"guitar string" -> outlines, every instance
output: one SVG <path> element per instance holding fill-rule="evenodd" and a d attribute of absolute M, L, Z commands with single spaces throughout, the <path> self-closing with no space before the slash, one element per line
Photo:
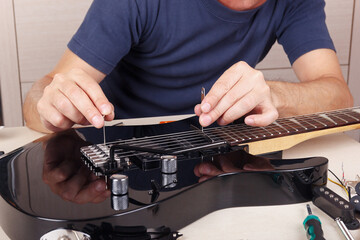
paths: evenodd
<path fill-rule="evenodd" d="M 212 134 L 213 132 L 218 130 L 218 128 L 221 128 L 221 130 L 229 131 L 231 130 L 227 128 L 235 128 L 232 126 L 236 126 L 236 129 L 231 129 L 237 132 L 242 131 L 242 133 L 249 133 L 253 135 L 255 134 L 255 138 L 256 138 L 257 134 L 261 134 L 265 133 L 264 135 L 267 136 L 265 131 L 264 132 L 264 128 L 254 127 L 250 127 L 244 124 L 239 124 L 241 125 L 234 125 L 219 127 L 217 128 L 205 129 L 205 134 Z M 181 137 L 185 135 L 184 134 L 188 133 L 192 136 L 196 136 L 199 135 L 195 132 L 197 131 L 193 131 L 189 130 L 191 131 L 177 133 L 173 134 L 166 134 L 167 136 L 163 135 L 161 135 L 150 137 L 149 138 L 143 140 L 154 140 L 155 137 L 158 140 L 162 138 L 166 138 L 168 136 L 177 137 Z M 279 119 L 277 122 L 282 125 L 286 125 L 294 129 L 296 129 L 296 125 L 292 123 L 284 122 L 289 120 L 287 119 Z M 310 117 L 308 116 L 302 116 L 298 118 L 295 118 L 301 120 L 304 118 L 305 119 Z M 320 117 L 320 119 L 317 115 L 313 115 L 315 116 L 323 121 L 324 121 L 324 118 Z M 270 125 L 269 125 L 271 129 L 274 126 Z M 324 126 L 328 126 L 328 124 L 323 124 Z M 248 139 L 253 139 L 250 137 L 248 137 Z M 134 141 L 126 141 L 129 142 L 129 143 Z M 318 120 L 317 120 L 317 122 L 322 122 Z M 333 115 L 336 117 L 335 113 Z M 240 136 L 240 138 L 245 138 Z M 353 119 L 357 120 L 356 118 Z M 215 135 L 212 136 L 216 136 L 216 133 Z M 246 126 L 241 126 L 244 125 Z M 239 135 L 238 133 L 237 136 Z"/>
<path fill-rule="evenodd" d="M 255 136 L 255 139 L 264 137 L 269 137 L 268 133 L 272 134 L 265 128 L 277 129 L 275 134 L 280 135 L 282 131 L 279 131 L 277 127 L 272 124 L 266 127 L 250 127 L 244 124 L 240 124 L 236 125 L 233 125 L 213 128 L 209 129 L 205 129 L 205 134 L 210 135 L 214 138 L 218 138 L 219 137 L 225 139 L 229 139 L 223 136 L 225 132 L 233 141 L 231 142 L 241 142 L 245 141 L 245 138 L 240 136 L 241 140 L 236 139 L 240 135 L 244 136 L 244 131 L 248 134 Z M 141 140 L 147 142 L 147 146 L 151 146 L 155 143 L 148 141 L 159 140 L 169 140 L 165 137 L 177 138 L 176 142 L 180 136 L 184 140 L 190 144 L 191 147 L 200 142 L 194 142 L 194 138 L 189 140 L 185 137 L 193 136 L 198 137 L 199 135 L 196 130 L 190 131 L 160 135 L 149 137 L 141 138 L 133 140 L 123 140 L 111 142 L 109 144 L 118 142 L 122 142 L 130 144 L 135 142 L 139 144 L 144 142 L 138 141 Z M 325 113 L 319 113 L 315 114 L 312 114 L 287 118 L 279 119 L 276 122 L 283 126 L 286 125 L 294 129 L 300 125 L 288 120 L 290 119 L 294 119 L 305 122 L 309 119 L 312 121 L 316 118 L 315 121 L 320 122 L 323 126 L 327 127 L 327 124 L 323 124 L 324 118 L 319 115 L 323 114 Z M 359 121 L 359 119 L 355 117 L 351 116 L 351 114 L 355 114 L 360 115 L 360 113 L 352 110 L 359 108 L 357 107 L 354 108 L 329 112 L 325 112 L 328 118 L 334 117 L 346 123 L 350 122 L 345 119 L 343 119 L 344 115 L 349 117 L 353 120 Z M 156 142 L 155 144 L 165 146 L 160 142 Z M 253 138 L 247 137 L 249 141 Z M 235 137 L 232 136 L 235 130 Z M 317 129 L 317 126 L 313 124 L 310 124 L 316 127 Z M 308 130 L 306 128 L 302 127 L 304 130 Z M 343 117 L 339 117 L 340 114 Z M 239 131 L 243 131 L 240 134 Z M 217 131 L 217 133 L 213 132 Z"/>

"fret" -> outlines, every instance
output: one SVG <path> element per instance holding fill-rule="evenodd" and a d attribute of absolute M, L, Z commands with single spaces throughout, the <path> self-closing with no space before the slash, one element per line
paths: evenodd
<path fill-rule="evenodd" d="M 314 125 L 315 125 L 315 129 L 322 129 L 328 127 L 330 124 L 330 126 L 335 125 L 332 122 L 325 119 L 317 115 L 313 115 L 315 116 L 304 116 L 303 118 L 310 123 Z"/>
<path fill-rule="evenodd" d="M 286 133 L 286 131 L 282 128 L 274 124 L 270 124 L 270 125 L 263 127 L 265 129 L 270 132 L 272 132 L 273 135 L 280 135 L 284 133 Z M 282 129 L 283 131 L 283 132 L 281 131 Z"/>
<path fill-rule="evenodd" d="M 260 139 L 260 136 L 259 135 L 261 134 L 257 135 L 253 133 L 255 132 L 251 130 L 254 130 L 251 128 L 246 129 L 245 131 L 247 135 L 251 135 L 255 137 L 252 137 L 256 139 L 256 140 Z"/>
<path fill-rule="evenodd" d="M 296 119 L 302 123 L 307 129 L 308 130 L 317 129 L 319 126 L 316 125 L 317 122 L 312 120 L 313 119 L 309 119 L 306 117 L 296 117 Z M 321 123 L 320 126 L 323 126 Z"/>
<path fill-rule="evenodd" d="M 348 109 L 354 113 L 357 113 L 359 117 L 360 115 L 360 108 L 355 108 L 351 109 Z"/>
<path fill-rule="evenodd" d="M 221 129 L 217 128 L 214 130 L 217 131 L 217 135 L 218 133 L 221 137 L 222 135 L 222 139 L 228 142 L 238 141 L 238 139 L 236 139 L 229 135 L 226 131 L 226 130 Z M 231 137 L 229 138 L 233 140 L 229 140 L 228 136 L 229 137 Z"/>
<path fill-rule="evenodd" d="M 335 116 L 345 120 L 349 123 L 350 122 L 359 121 L 359 119 L 357 119 L 357 118 L 350 115 L 344 112 L 337 114 L 335 114 Z"/>
<path fill-rule="evenodd" d="M 303 130 L 308 130 L 308 128 L 298 121 L 297 122 L 296 118 L 289 118 L 289 122 L 290 121 L 296 124 L 297 125 L 298 125 L 303 128 L 305 129 Z"/>
<path fill-rule="evenodd" d="M 241 142 L 243 142 L 247 140 L 248 138 L 248 141 L 250 137 L 249 137 L 243 133 L 235 130 L 236 129 L 229 129 L 229 132 L 232 132 L 230 133 L 236 137 L 234 138 L 240 139 Z"/>
<path fill-rule="evenodd" d="M 348 123 L 348 121 L 339 117 L 334 114 L 326 114 L 326 116 L 334 122 L 337 124 L 335 125 L 341 125 L 342 123 L 346 123 L 344 124 Z"/>
<path fill-rule="evenodd" d="M 245 132 L 243 131 L 240 132 L 239 130 L 235 130 L 234 128 L 234 133 L 237 135 L 241 135 L 244 140 L 245 141 L 249 141 L 253 139 L 254 138 L 250 137 L 247 133 L 243 133 Z"/>
<path fill-rule="evenodd" d="M 354 111 L 350 110 L 346 110 L 345 109 L 344 114 L 346 114 L 350 116 L 356 120 L 356 121 L 360 121 L 360 109 L 359 112 Z"/>
<path fill-rule="evenodd" d="M 229 141 L 227 142 L 235 143 L 240 141 L 244 141 L 245 139 L 241 137 L 237 136 L 232 136 L 233 134 L 233 132 L 228 129 L 226 129 L 225 128 L 224 133 L 229 136 L 232 140 L 233 141 Z"/>
<path fill-rule="evenodd" d="M 282 119 L 279 119 L 279 121 L 276 121 L 283 126 L 286 126 L 294 130 L 292 131 L 289 132 L 297 132 L 301 131 L 297 128 L 296 127 L 298 126 L 294 126 L 295 124 L 288 119 L 286 118 Z"/>
<path fill-rule="evenodd" d="M 331 118 L 326 114 L 324 113 L 320 113 L 322 114 L 317 115 L 323 119 L 323 120 L 328 121 L 328 124 L 326 125 L 331 126 L 336 126 L 339 124 Z"/>
<path fill-rule="evenodd" d="M 270 133 L 268 134 L 272 137 L 274 134 L 266 129 L 267 128 L 261 127 L 261 129 L 262 129 L 268 133 Z M 266 135 L 265 134 L 265 136 L 266 136 Z"/>
<path fill-rule="evenodd" d="M 289 130 L 285 128 L 280 124 L 276 121 L 272 124 L 274 124 L 281 128 L 285 130 L 287 134 L 291 132 Z"/>

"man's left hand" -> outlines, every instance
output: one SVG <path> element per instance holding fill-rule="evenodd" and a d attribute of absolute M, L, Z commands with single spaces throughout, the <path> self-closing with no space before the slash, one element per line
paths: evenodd
<path fill-rule="evenodd" d="M 270 88 L 267 84 L 262 73 L 259 71 L 254 69 L 244 62 L 238 62 L 225 71 L 212 87 L 201 103 L 195 106 L 195 113 L 199 118 L 200 124 L 204 127 L 208 126 L 216 121 L 220 125 L 226 125 L 243 116 L 247 115 L 244 120 L 247 125 L 254 126 L 265 126 L 270 124 L 278 118 L 279 114 L 272 100 Z"/>

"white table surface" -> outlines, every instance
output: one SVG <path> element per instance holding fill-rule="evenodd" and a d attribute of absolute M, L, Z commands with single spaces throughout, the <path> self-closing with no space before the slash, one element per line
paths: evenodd
<path fill-rule="evenodd" d="M 182 240 L 214 239 L 241 240 L 250 239 L 303 240 L 307 239 L 302 223 L 307 215 L 306 207 L 306 203 L 276 206 L 258 207 L 242 207 L 226 209 L 214 212 L 200 219 L 179 231 L 183 234 Z M 345 172 L 345 177 L 349 180 L 355 180 L 356 173 L 360 175 L 360 143 L 342 133 L 329 135 L 308 140 L 284 151 L 283 158 L 295 158 L 302 157 L 323 156 L 329 158 L 329 168 L 340 177 L 342 164 Z M 14 149 L 32 141 L 43 135 L 24 127 L 17 128 L 6 128 L 0 129 L 0 150 L 8 152 Z M 334 221 L 310 202 L 314 214 L 321 219 L 326 240 L 332 240 L 345 239 Z M 328 187 L 347 199 L 344 191 L 339 187 L 329 181 Z M 355 239 L 360 239 L 360 230 L 352 230 L 351 233 Z M 5 240 L 9 239 L 0 227 L 0 239 Z M 125 124 L 140 123 L 137 120 L 133 121 L 125 121 Z M 159 122 L 158 117 L 152 122 Z M 333 178 L 330 174 L 329 177 Z"/>

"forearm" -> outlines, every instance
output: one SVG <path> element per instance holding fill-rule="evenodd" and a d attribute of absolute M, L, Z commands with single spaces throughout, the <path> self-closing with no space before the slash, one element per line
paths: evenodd
<path fill-rule="evenodd" d="M 27 126 L 30 128 L 40 132 L 44 132 L 46 133 L 51 132 L 41 123 L 40 119 L 40 116 L 37 109 L 37 104 L 41 97 L 42 97 L 44 89 L 52 80 L 53 79 L 49 76 L 45 76 L 45 77 L 35 82 L 30 90 L 27 95 L 24 102 L 23 109 L 24 118 Z"/>
<path fill-rule="evenodd" d="M 267 83 L 270 87 L 273 101 L 279 113 L 280 117 L 309 114 L 310 113 L 318 112 L 349 107 L 353 106 L 353 99 L 345 82 L 342 80 L 332 77 L 325 77 L 315 80 L 295 83 L 276 81 L 267 81 Z"/>

